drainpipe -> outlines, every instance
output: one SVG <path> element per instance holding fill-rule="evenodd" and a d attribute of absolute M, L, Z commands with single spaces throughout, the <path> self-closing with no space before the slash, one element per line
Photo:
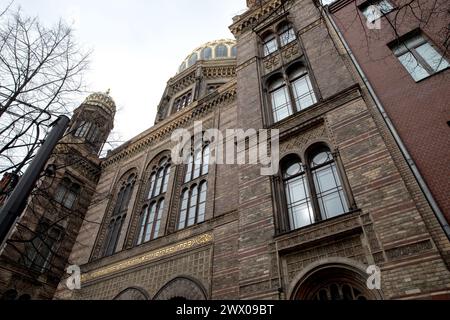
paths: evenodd
<path fill-rule="evenodd" d="M 361 67 L 357 61 L 344 37 L 337 26 L 332 16 L 329 12 L 329 8 L 327 5 L 325 9 L 326 16 L 331 23 L 335 32 L 337 33 L 348 55 L 349 55 L 359 74 L 366 86 L 377 107 L 394 138 L 403 155 L 406 160 L 427 200 L 434 212 L 444 232 L 450 241 L 450 227 L 444 215 L 437 204 L 411 156 L 402 141 L 398 133 L 371 85 Z"/>

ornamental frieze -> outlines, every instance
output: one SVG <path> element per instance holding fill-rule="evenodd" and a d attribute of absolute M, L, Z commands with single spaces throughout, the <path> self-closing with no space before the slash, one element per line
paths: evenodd
<path fill-rule="evenodd" d="M 191 239 L 186 240 L 173 245 L 154 250 L 136 257 L 132 258 L 95 270 L 82 274 L 81 279 L 83 283 L 126 270 L 130 268 L 139 266 L 158 259 L 205 245 L 213 242 L 213 234 L 209 233 L 206 233 Z"/>

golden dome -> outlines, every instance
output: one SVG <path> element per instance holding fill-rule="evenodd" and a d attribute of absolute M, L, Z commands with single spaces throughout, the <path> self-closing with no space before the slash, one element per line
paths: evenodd
<path fill-rule="evenodd" d="M 210 60 L 231 59 L 235 59 L 237 51 L 236 50 L 236 41 L 232 39 L 222 39 L 219 40 L 208 42 L 197 48 L 190 53 L 183 62 L 179 68 L 178 72 L 181 72 L 193 65 L 200 60 Z"/>
<path fill-rule="evenodd" d="M 116 105 L 114 101 L 110 95 L 109 96 L 110 91 L 109 89 L 106 93 L 100 92 L 96 92 L 88 96 L 85 100 L 83 104 L 86 104 L 100 107 L 113 114 L 115 114 L 116 110 Z"/>

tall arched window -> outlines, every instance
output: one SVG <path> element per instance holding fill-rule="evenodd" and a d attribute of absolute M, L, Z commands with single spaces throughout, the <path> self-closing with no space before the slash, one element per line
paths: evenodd
<path fill-rule="evenodd" d="M 227 46 L 223 45 L 217 45 L 215 49 L 215 57 L 217 58 L 221 58 L 228 57 L 228 50 Z"/>
<path fill-rule="evenodd" d="M 316 222 L 329 219 L 345 213 L 349 211 L 349 207 L 348 202 L 334 158 L 329 148 L 324 145 L 320 144 L 313 147 L 306 155 L 309 163 L 305 165 L 297 155 L 291 155 L 282 160 L 281 165 L 281 173 L 282 189 L 284 192 L 286 202 L 282 209 L 288 216 L 289 225 L 288 229 L 293 230 L 310 225 Z"/>
<path fill-rule="evenodd" d="M 275 123 L 284 119 L 295 113 L 303 110 L 315 104 L 317 100 L 312 84 L 306 69 L 299 63 L 297 63 L 288 68 L 286 73 L 281 73 L 270 78 L 269 79 L 267 84 L 269 96 L 269 102 L 272 110 L 273 122 Z"/>
<path fill-rule="evenodd" d="M 345 197 L 343 188 L 333 156 L 330 150 L 324 146 L 316 147 L 309 155 L 310 159 L 310 166 L 314 184 L 317 199 L 319 206 L 322 220 L 328 219 L 344 213 L 348 211 L 348 205 Z"/>
<path fill-rule="evenodd" d="M 206 143 L 200 147 L 195 148 L 191 153 L 186 165 L 184 179 L 184 185 L 182 189 L 181 197 L 180 210 L 177 229 L 180 230 L 205 221 L 207 193 L 207 176 L 209 172 L 210 150 L 209 144 Z"/>
<path fill-rule="evenodd" d="M 289 216 L 289 222 L 292 229 L 297 229 L 316 222 L 315 221 L 307 179 L 305 168 L 298 157 L 292 156 L 284 161 L 282 168 L 283 183 L 286 196 L 288 214 Z"/>
<path fill-rule="evenodd" d="M 83 120 L 77 124 L 74 136 L 80 138 L 84 138 L 88 141 L 92 143 L 94 143 L 98 141 L 98 136 L 100 135 L 100 131 L 99 127 L 96 123 L 88 121 Z"/>
<path fill-rule="evenodd" d="M 57 202 L 63 206 L 68 209 L 72 209 L 80 192 L 80 187 L 77 183 L 73 183 L 69 178 L 64 178 L 57 188 L 54 199 Z"/>
<path fill-rule="evenodd" d="M 211 47 L 208 47 L 204 48 L 201 52 L 201 59 L 206 60 L 210 60 L 212 57 L 212 49 Z"/>
<path fill-rule="evenodd" d="M 127 213 L 129 204 L 136 179 L 136 174 L 131 174 L 122 184 L 118 193 L 112 215 L 110 218 L 108 226 L 107 234 L 104 246 L 103 255 L 108 256 L 112 255 L 115 252 L 120 235 L 121 230 Z"/>
<path fill-rule="evenodd" d="M 161 224 L 164 210 L 166 194 L 171 171 L 171 160 L 167 157 L 163 157 L 152 169 L 149 180 L 147 196 L 142 209 L 140 217 L 139 230 L 138 237 L 136 241 L 137 246 L 144 243 L 157 238 L 162 235 Z"/>

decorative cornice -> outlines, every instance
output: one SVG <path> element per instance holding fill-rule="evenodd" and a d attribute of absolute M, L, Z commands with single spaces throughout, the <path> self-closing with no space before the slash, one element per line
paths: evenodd
<path fill-rule="evenodd" d="M 186 240 L 176 244 L 151 251 L 147 253 L 119 262 L 113 264 L 105 267 L 82 274 L 81 279 L 83 283 L 87 282 L 122 271 L 145 264 L 154 260 L 177 253 L 188 250 L 208 244 L 213 242 L 213 233 L 207 233 L 191 239 Z"/>
<path fill-rule="evenodd" d="M 177 113 L 153 127 L 146 132 L 137 137 L 135 141 L 128 141 L 123 147 L 112 153 L 102 164 L 102 168 L 105 168 L 119 161 L 130 157 L 134 155 L 148 147 L 153 143 L 159 141 L 176 129 L 185 127 L 192 123 L 199 118 L 212 111 L 214 107 L 225 102 L 234 100 L 236 96 L 236 81 L 234 80 L 225 86 L 224 90 L 215 95 L 210 95 L 199 101 L 192 103 L 192 106 L 183 111 Z"/>
<path fill-rule="evenodd" d="M 251 28 L 253 28 L 266 18 L 270 16 L 273 12 L 280 8 L 284 3 L 292 1 L 280 0 L 267 1 L 267 2 L 261 6 L 259 6 L 249 10 L 245 13 L 235 18 L 235 22 L 229 27 L 231 31 L 236 37 Z"/>

